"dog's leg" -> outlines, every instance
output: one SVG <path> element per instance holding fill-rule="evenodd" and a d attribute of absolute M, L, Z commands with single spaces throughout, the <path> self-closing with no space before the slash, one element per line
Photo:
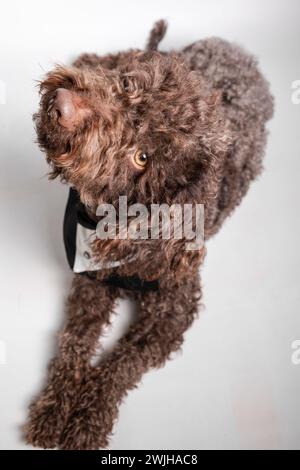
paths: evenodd
<path fill-rule="evenodd" d="M 180 348 L 183 340 L 183 334 L 190 325 L 197 314 L 200 291 L 198 275 L 184 280 L 180 284 L 141 294 L 139 305 L 139 319 L 119 342 L 105 361 L 93 369 L 91 375 L 88 380 L 81 388 L 76 407 L 69 416 L 68 422 L 62 434 L 59 448 L 64 449 L 95 449 L 107 447 L 110 434 L 118 414 L 118 407 L 128 391 L 136 386 L 141 379 L 143 374 L 150 369 L 162 366 L 172 353 Z"/>
<path fill-rule="evenodd" d="M 110 315 L 113 309 L 117 292 L 115 288 L 107 286 L 98 281 L 90 279 L 85 276 L 77 275 L 74 279 L 71 293 L 68 300 L 66 325 L 60 336 L 58 354 L 51 362 L 49 368 L 49 374 L 46 386 L 42 393 L 30 408 L 29 421 L 25 428 L 27 442 L 35 446 L 46 448 L 56 447 L 62 430 L 66 422 L 69 412 L 76 397 L 76 392 L 88 373 L 90 366 L 90 360 L 94 352 L 103 326 L 109 323 Z"/>

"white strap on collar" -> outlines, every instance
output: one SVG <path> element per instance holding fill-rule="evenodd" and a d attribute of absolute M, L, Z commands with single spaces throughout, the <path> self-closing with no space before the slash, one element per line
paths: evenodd
<path fill-rule="evenodd" d="M 92 256 L 91 243 L 95 240 L 96 236 L 96 231 L 87 228 L 78 223 L 76 233 L 76 250 L 74 263 L 73 270 L 75 273 L 79 273 L 87 271 L 95 271 L 103 269 L 114 268 L 127 261 L 124 260 L 118 261 L 113 261 L 106 263 L 95 263 Z"/>

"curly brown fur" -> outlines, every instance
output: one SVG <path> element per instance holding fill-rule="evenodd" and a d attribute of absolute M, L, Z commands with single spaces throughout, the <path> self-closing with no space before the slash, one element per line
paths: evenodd
<path fill-rule="evenodd" d="M 149 207 L 151 203 L 203 203 L 205 207 L 205 238 L 215 233 L 246 193 L 251 181 L 260 173 L 266 138 L 265 122 L 272 116 L 273 107 L 267 84 L 258 69 L 256 61 L 240 48 L 218 38 L 199 41 L 178 52 L 160 53 L 156 49 L 166 30 L 165 22 L 159 22 L 152 30 L 146 51 L 132 50 L 102 57 L 92 54 L 81 55 L 71 67 L 56 67 L 41 84 L 41 104 L 35 120 L 39 143 L 51 166 L 51 178 L 59 177 L 76 188 L 89 213 L 94 214 L 100 202 L 111 203 L 117 208 L 119 195 L 127 195 L 129 204 L 139 202 Z M 116 268 L 98 271 L 95 280 L 76 274 L 67 310 L 67 322 L 60 339 L 59 352 L 51 364 L 47 384 L 42 394 L 32 405 L 26 432 L 28 443 L 46 448 L 57 447 L 64 449 L 94 449 L 107 446 L 121 402 L 129 390 L 136 386 L 145 372 L 151 368 L 162 366 L 172 352 L 180 349 L 184 333 L 196 316 L 200 294 L 198 269 L 205 251 L 185 251 L 185 240 L 97 240 L 93 245 L 95 260 L 107 261 L 134 255 L 131 261 Z M 135 275 L 144 280 L 156 279 L 159 286 L 157 291 L 136 291 L 131 294 L 137 299 L 139 307 L 138 320 L 116 346 L 112 353 L 95 367 L 90 364 L 103 326 L 108 323 L 117 298 L 125 293 L 120 289 L 107 285 L 106 280 L 111 273 L 121 276 Z M 76 109 L 76 119 L 68 120 L 68 115 L 61 114 L 58 104 L 62 92 Z M 148 156 L 147 166 L 142 169 L 134 165 L 133 154 L 144 151 Z"/>

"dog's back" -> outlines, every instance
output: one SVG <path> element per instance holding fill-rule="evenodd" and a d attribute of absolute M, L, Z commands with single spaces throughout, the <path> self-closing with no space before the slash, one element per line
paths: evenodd
<path fill-rule="evenodd" d="M 228 120 L 229 127 L 232 134 L 232 146 L 225 163 L 223 180 L 220 186 L 218 196 L 215 201 L 213 221 L 211 227 L 207 227 L 207 236 L 214 234 L 219 228 L 224 220 L 239 203 L 248 190 L 250 182 L 261 172 L 267 133 L 265 127 L 266 122 L 273 116 L 273 99 L 270 93 L 268 84 L 260 72 L 255 58 L 236 45 L 217 38 L 212 38 L 205 40 L 201 40 L 183 49 L 183 54 L 189 66 L 204 78 L 212 89 L 220 90 L 224 114 L 224 118 Z"/>

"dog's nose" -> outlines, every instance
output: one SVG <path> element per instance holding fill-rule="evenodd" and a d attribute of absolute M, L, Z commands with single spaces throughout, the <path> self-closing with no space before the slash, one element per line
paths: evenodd
<path fill-rule="evenodd" d="M 74 93 L 67 89 L 61 88 L 57 88 L 56 95 L 53 104 L 53 110 L 55 111 L 58 123 L 62 126 L 70 130 L 75 126 L 77 119 L 77 109 L 75 101 Z"/>

